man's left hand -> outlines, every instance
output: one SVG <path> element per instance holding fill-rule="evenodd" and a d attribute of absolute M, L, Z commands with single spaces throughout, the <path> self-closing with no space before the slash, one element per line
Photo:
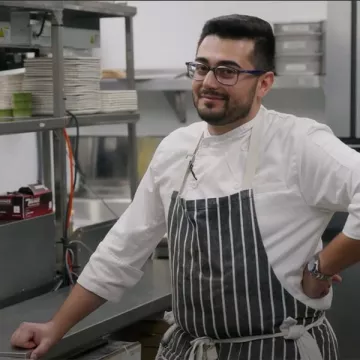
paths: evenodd
<path fill-rule="evenodd" d="M 312 276 L 308 270 L 307 266 L 305 266 L 302 283 L 303 291 L 308 297 L 316 299 L 325 297 L 330 291 L 330 289 L 333 283 L 339 283 L 343 280 L 339 275 L 335 275 L 329 280 L 319 280 Z"/>

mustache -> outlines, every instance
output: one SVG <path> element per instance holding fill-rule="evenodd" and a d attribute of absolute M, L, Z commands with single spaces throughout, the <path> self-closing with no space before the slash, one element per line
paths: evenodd
<path fill-rule="evenodd" d="M 200 97 L 207 96 L 212 96 L 220 98 L 226 100 L 228 99 L 228 96 L 217 92 L 213 90 L 203 90 L 201 91 L 200 92 Z"/>

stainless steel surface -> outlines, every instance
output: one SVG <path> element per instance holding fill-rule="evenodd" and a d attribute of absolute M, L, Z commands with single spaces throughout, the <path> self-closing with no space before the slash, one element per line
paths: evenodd
<path fill-rule="evenodd" d="M 119 112 L 108 113 L 104 113 L 84 115 L 77 115 L 79 126 L 107 125 L 108 124 L 121 124 L 136 123 L 139 119 L 139 112 L 133 111 L 117 111 Z M 70 127 L 74 127 L 74 123 L 72 122 Z"/>
<path fill-rule="evenodd" d="M 168 260 L 154 260 L 147 263 L 143 269 L 144 275 L 140 282 L 132 289 L 127 292 L 119 304 L 107 303 L 74 327 L 50 352 L 43 360 L 61 357 L 77 348 L 85 346 L 100 337 L 125 327 L 149 316 L 171 308 L 171 281 Z M 48 321 L 58 309 L 69 294 L 69 289 L 67 288 L 0 310 L 0 354 L 12 353 L 20 351 L 12 349 L 9 340 L 13 332 L 22 321 L 35 322 L 41 322 Z M 21 351 L 24 355 L 29 352 Z"/>
<path fill-rule="evenodd" d="M 11 122 L 0 122 L 0 135 L 22 133 L 35 132 L 60 129 L 67 127 L 75 127 L 74 122 L 68 117 L 36 117 L 27 119 L 15 120 Z M 93 114 L 89 115 L 77 115 L 78 122 L 80 127 L 87 126 L 113 124 L 121 124 L 136 123 L 139 119 L 139 113 L 135 112 L 121 111 L 123 112 Z"/>
<path fill-rule="evenodd" d="M 135 342 L 131 343 L 127 342 L 111 342 L 97 349 L 78 357 L 73 358 L 72 360 L 141 360 L 141 345 L 139 342 Z"/>
<path fill-rule="evenodd" d="M 335 286 L 333 304 L 331 309 L 327 315 L 334 329 L 338 339 L 340 351 L 341 360 L 354 360 L 360 358 L 360 347 L 358 327 L 360 321 L 359 310 L 359 303 L 360 293 L 358 285 L 357 287 L 360 275 L 360 264 L 358 264 L 342 272 L 343 282 L 340 284 Z"/>
<path fill-rule="evenodd" d="M 82 227 L 78 229 L 72 234 L 70 238 L 70 242 L 75 241 L 75 243 L 72 243 L 72 247 L 74 250 L 76 267 L 78 272 L 82 271 L 85 266 L 88 262 L 90 257 L 97 247 L 99 243 L 103 240 L 106 235 L 110 230 L 115 223 L 117 219 L 116 219 L 99 223 L 99 222 L 93 225 Z M 81 244 L 82 242 L 86 247 Z"/>
<path fill-rule="evenodd" d="M 280 23 L 275 23 L 274 26 L 274 34 L 277 36 L 282 35 L 313 34 L 317 34 L 323 32 L 324 28 L 324 22 L 320 21 L 322 22 L 302 22 Z"/>
<path fill-rule="evenodd" d="M 136 80 L 136 91 L 191 91 L 191 80 L 185 77 L 177 79 L 171 78 L 162 78 L 159 73 L 159 79 Z M 288 75 L 286 76 L 276 76 L 275 80 L 274 89 L 293 89 L 320 88 L 323 84 L 323 76 L 311 75 Z M 103 79 L 101 82 L 101 89 L 106 90 L 121 90 L 127 88 L 127 83 L 125 79 Z"/>
<path fill-rule="evenodd" d="M 43 118 L 32 118 L 26 119 L 16 120 L 9 122 L 0 122 L 0 135 L 12 134 L 23 133 L 36 132 L 48 130 L 53 129 L 58 129 L 66 127 L 67 122 L 67 118 L 63 117 L 58 118 L 52 117 L 45 117 Z"/>
<path fill-rule="evenodd" d="M 292 35 L 276 36 L 276 55 L 301 54 L 308 54 L 323 53 L 323 47 L 322 34 L 315 35 Z"/>
<path fill-rule="evenodd" d="M 276 89 L 320 89 L 322 90 L 324 85 L 324 77 L 315 75 L 289 75 L 287 76 L 276 76 L 273 88 Z"/>
<path fill-rule="evenodd" d="M 327 123 L 338 137 L 350 137 L 350 95 L 351 73 L 351 1 L 327 1 L 327 24 L 325 36 L 326 41 L 325 50 L 325 84 L 326 106 L 325 110 L 326 114 L 325 118 Z M 341 18 L 338 14 L 342 14 Z"/>
<path fill-rule="evenodd" d="M 130 169 L 129 159 L 130 145 L 129 136 L 134 134 L 128 134 L 128 136 L 117 137 L 113 133 L 110 137 L 96 136 L 81 136 L 79 140 L 79 146 L 78 157 L 81 169 L 85 177 L 84 181 L 81 182 L 80 187 L 81 197 L 94 198 L 94 193 L 105 199 L 131 198 L 129 185 Z"/>
<path fill-rule="evenodd" d="M 282 55 L 276 56 L 275 61 L 275 70 L 277 75 L 286 77 L 287 76 L 295 76 L 299 75 L 312 76 L 317 76 L 323 74 L 322 63 L 322 55 L 318 54 L 311 55 Z"/>
<path fill-rule="evenodd" d="M 0 290 L 0 302 L 10 298 L 18 296 L 23 293 L 51 283 L 54 279 L 55 275 L 55 262 L 56 258 L 55 245 L 55 232 L 54 215 L 48 215 L 26 220 L 20 220 L 6 223 L 0 222 L 0 272 L 2 275 Z M 0 315 L 0 324 L 2 320 Z"/>

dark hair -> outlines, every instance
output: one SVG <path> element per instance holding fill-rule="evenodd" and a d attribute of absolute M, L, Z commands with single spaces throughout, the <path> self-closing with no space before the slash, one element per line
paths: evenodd
<path fill-rule="evenodd" d="M 215 35 L 221 38 L 236 40 L 247 39 L 254 40 L 254 51 L 252 61 L 257 70 L 274 71 L 275 43 L 274 33 L 270 24 L 264 20 L 253 16 L 234 14 L 230 15 L 222 16 L 208 20 L 204 25 L 198 44 L 198 48 L 206 36 Z"/>

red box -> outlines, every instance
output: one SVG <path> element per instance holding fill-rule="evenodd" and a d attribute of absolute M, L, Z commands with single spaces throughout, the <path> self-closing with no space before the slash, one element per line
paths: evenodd
<path fill-rule="evenodd" d="M 9 192 L 6 194 L 0 195 L 0 220 L 16 220 L 27 219 L 48 214 L 53 212 L 53 200 L 52 191 L 43 185 L 41 184 L 32 184 L 21 188 L 17 191 L 13 192 Z"/>

